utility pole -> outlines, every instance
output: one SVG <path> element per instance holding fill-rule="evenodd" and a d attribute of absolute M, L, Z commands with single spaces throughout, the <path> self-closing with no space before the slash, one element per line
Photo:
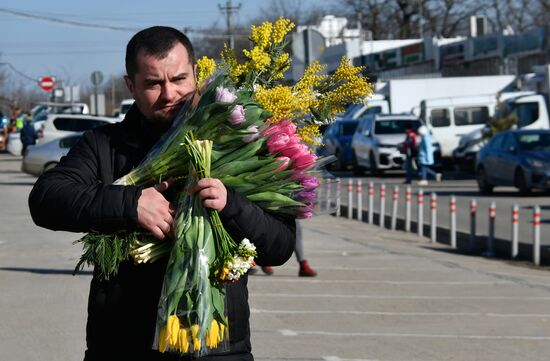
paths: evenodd
<path fill-rule="evenodd" d="M 234 48 L 234 44 L 233 25 L 233 14 L 237 12 L 241 7 L 241 3 L 240 3 L 236 6 L 232 6 L 232 0 L 227 0 L 226 2 L 226 6 L 221 6 L 219 3 L 218 6 L 221 12 L 226 14 L 227 18 L 227 33 L 229 40 L 229 46 L 232 50 Z"/>

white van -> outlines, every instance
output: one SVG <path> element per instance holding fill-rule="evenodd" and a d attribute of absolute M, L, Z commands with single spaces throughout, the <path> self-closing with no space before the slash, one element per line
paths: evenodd
<path fill-rule="evenodd" d="M 435 139 L 440 144 L 442 157 L 450 158 L 454 149 L 458 146 L 459 140 L 462 136 L 483 127 L 494 113 L 497 102 L 496 95 L 482 95 L 440 98 L 435 99 L 423 100 L 420 105 L 420 117 L 425 124 L 429 127 Z"/>
<path fill-rule="evenodd" d="M 119 120 L 115 118 L 86 115 L 64 114 L 50 114 L 45 121 L 39 133 L 39 137 L 38 142 L 43 144 L 61 137 L 79 132 L 83 132 L 92 128 L 117 122 Z"/>

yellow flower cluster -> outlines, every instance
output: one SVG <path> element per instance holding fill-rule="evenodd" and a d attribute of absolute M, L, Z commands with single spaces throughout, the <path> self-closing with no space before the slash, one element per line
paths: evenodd
<path fill-rule="evenodd" d="M 251 51 L 244 49 L 243 53 L 246 57 L 250 59 L 250 68 L 258 72 L 266 71 L 271 62 L 271 57 L 269 53 L 265 51 L 265 49 L 259 46 L 255 46 Z"/>
<path fill-rule="evenodd" d="M 363 101 L 365 97 L 372 94 L 372 86 L 365 77 L 361 76 L 362 67 L 356 67 L 350 64 L 349 60 L 345 56 L 341 60 L 339 65 L 334 74 L 329 78 L 329 83 L 336 85 L 327 94 L 327 101 L 330 105 L 331 112 L 335 113 L 344 111 L 344 106 L 351 103 L 359 103 Z"/>
<path fill-rule="evenodd" d="M 278 44 L 282 42 L 283 41 L 285 36 L 294 28 L 294 23 L 293 23 L 288 19 L 286 19 L 282 17 L 280 17 L 275 23 L 273 27 L 272 39 L 274 44 Z"/>
<path fill-rule="evenodd" d="M 203 57 L 197 60 L 197 79 L 199 83 L 200 84 L 213 75 L 216 69 L 216 61 L 205 56 L 203 56 Z"/>
<path fill-rule="evenodd" d="M 277 80 L 279 79 L 283 79 L 284 77 L 284 72 L 289 69 L 291 64 L 290 57 L 288 53 L 282 53 L 274 62 L 274 68 L 273 79 Z"/>
<path fill-rule="evenodd" d="M 293 95 L 290 87 L 278 85 L 270 89 L 267 89 L 260 86 L 256 89 L 255 98 L 264 108 L 272 113 L 271 121 L 274 123 L 283 119 L 289 119 L 293 117 L 293 114 L 298 106 L 297 98 Z"/>
<path fill-rule="evenodd" d="M 267 48 L 270 42 L 273 28 L 273 24 L 270 22 L 264 22 L 259 26 L 252 25 L 251 28 L 250 40 L 254 42 L 257 46 L 264 49 Z"/>
<path fill-rule="evenodd" d="M 297 129 L 297 132 L 301 139 L 306 143 L 313 146 L 317 146 L 321 144 L 316 140 L 321 137 L 321 133 L 318 124 L 307 124 L 302 127 Z"/>
<path fill-rule="evenodd" d="M 179 317 L 175 315 L 171 315 L 168 319 L 167 325 L 161 329 L 159 343 L 159 352 L 165 352 L 169 349 L 177 350 L 182 353 L 188 353 L 201 351 L 202 343 L 199 325 L 195 324 L 188 328 L 181 327 Z M 228 328 L 222 323 L 213 319 L 205 336 L 204 342 L 206 346 L 212 349 L 217 348 L 220 342 L 229 339 Z"/>

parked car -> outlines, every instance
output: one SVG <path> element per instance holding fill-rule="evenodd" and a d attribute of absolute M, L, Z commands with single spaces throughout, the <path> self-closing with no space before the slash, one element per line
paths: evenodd
<path fill-rule="evenodd" d="M 483 193 L 490 193 L 495 186 L 514 186 L 523 194 L 528 193 L 532 188 L 545 189 L 550 189 L 550 130 L 512 130 L 498 133 L 479 151 L 476 166 L 476 173 L 479 190 Z"/>
<path fill-rule="evenodd" d="M 85 131 L 95 127 L 113 123 L 121 121 L 120 119 L 108 117 L 102 117 L 89 115 L 57 114 L 49 114 L 39 134 L 39 143 L 46 143 L 57 138 L 63 137 L 63 136 Z"/>
<path fill-rule="evenodd" d="M 35 176 L 39 176 L 44 172 L 56 166 L 59 162 L 62 156 L 66 155 L 71 147 L 82 137 L 82 133 L 78 133 L 56 139 L 47 143 L 29 147 L 27 153 L 24 157 L 22 162 L 21 169 L 24 172 Z"/>
<path fill-rule="evenodd" d="M 406 156 L 399 151 L 399 147 L 405 139 L 406 130 L 411 128 L 416 131 L 422 124 L 418 118 L 412 115 L 400 114 L 369 114 L 360 118 L 358 126 L 352 140 L 352 150 L 355 162 L 354 166 L 355 171 L 359 173 L 367 168 L 374 174 L 378 174 L 384 170 L 402 168 Z"/>
<path fill-rule="evenodd" d="M 117 116 L 118 116 L 119 119 L 123 120 L 126 115 L 126 114 L 133 104 L 134 103 L 134 99 L 123 99 L 121 102 L 119 111 Z"/>
<path fill-rule="evenodd" d="M 318 155 L 325 156 L 333 155 L 336 157 L 336 161 L 327 166 L 332 170 L 342 170 L 353 164 L 353 159 L 351 149 L 351 140 L 356 128 L 358 124 L 358 120 L 338 120 L 326 128 L 323 134 L 322 145 L 317 149 Z"/>

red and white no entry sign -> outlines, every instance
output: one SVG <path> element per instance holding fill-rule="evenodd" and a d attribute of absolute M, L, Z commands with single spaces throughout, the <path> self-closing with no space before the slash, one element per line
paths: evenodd
<path fill-rule="evenodd" d="M 54 78 L 50 76 L 45 76 L 40 78 L 38 83 L 41 88 L 46 91 L 50 91 L 54 89 L 55 85 L 55 78 Z"/>

